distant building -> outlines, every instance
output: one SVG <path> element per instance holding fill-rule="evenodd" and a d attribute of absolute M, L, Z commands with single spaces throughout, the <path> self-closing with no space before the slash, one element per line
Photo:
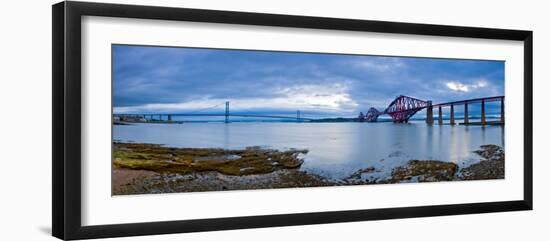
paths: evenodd
<path fill-rule="evenodd" d="M 122 116 L 122 117 L 115 116 L 114 118 L 116 122 L 116 118 L 118 117 L 119 119 L 119 121 L 128 122 L 147 122 L 147 118 L 146 120 L 143 116 Z"/>

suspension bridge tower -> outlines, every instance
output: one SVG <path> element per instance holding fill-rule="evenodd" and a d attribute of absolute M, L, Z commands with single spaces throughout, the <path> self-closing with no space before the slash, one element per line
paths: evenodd
<path fill-rule="evenodd" d="M 229 123 L 229 101 L 226 101 L 225 104 L 225 123 Z"/>

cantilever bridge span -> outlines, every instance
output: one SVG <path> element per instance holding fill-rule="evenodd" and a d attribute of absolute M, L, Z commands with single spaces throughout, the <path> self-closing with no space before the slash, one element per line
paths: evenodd
<path fill-rule="evenodd" d="M 394 99 L 385 110 L 381 112 L 374 108 L 370 108 L 366 116 L 366 120 L 370 122 L 376 122 L 379 115 L 387 114 L 391 116 L 393 121 L 397 123 L 401 123 L 406 122 L 415 114 L 419 111 L 429 106 L 431 102 L 418 99 L 411 97 L 402 95 Z"/>
<path fill-rule="evenodd" d="M 434 106 L 438 108 L 438 124 L 443 124 L 442 111 L 442 107 L 450 107 L 450 124 L 452 125 L 456 124 L 455 117 L 455 106 L 462 105 L 464 106 L 464 124 L 471 124 L 469 121 L 469 104 L 477 103 L 481 103 L 481 115 L 479 124 L 483 125 L 487 124 L 485 110 L 485 103 L 495 101 L 501 101 L 500 120 L 495 122 L 497 124 L 504 124 L 504 96 L 500 96 L 488 97 L 456 101 L 434 104 L 430 101 L 426 101 L 411 97 L 402 95 L 400 95 L 390 103 L 388 107 L 383 111 L 379 111 L 374 108 L 370 108 L 365 117 L 366 122 L 376 122 L 379 116 L 386 114 L 390 115 L 393 121 L 397 123 L 407 123 L 411 117 L 419 111 L 425 108 L 427 109 L 426 116 L 426 123 L 430 124 L 434 124 L 433 110 Z"/>

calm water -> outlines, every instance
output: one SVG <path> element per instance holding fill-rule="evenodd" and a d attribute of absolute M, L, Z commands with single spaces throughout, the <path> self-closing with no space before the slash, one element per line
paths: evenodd
<path fill-rule="evenodd" d="M 479 157 L 472 152 L 484 144 L 495 144 L 504 147 L 504 133 L 503 126 L 473 126 L 427 125 L 423 122 L 405 124 L 383 123 L 280 123 L 276 122 L 268 123 L 256 122 L 258 123 L 203 123 L 113 125 L 113 140 L 126 142 L 153 143 L 176 147 L 215 147 L 232 149 L 243 148 L 250 146 L 261 146 L 278 149 L 299 148 L 309 150 L 301 169 L 307 171 L 334 178 L 341 178 L 349 175 L 359 169 L 373 166 L 382 171 L 371 175 L 387 176 L 393 167 L 402 165 L 412 159 L 424 160 L 429 159 L 454 162 L 463 167 L 479 161 Z"/>

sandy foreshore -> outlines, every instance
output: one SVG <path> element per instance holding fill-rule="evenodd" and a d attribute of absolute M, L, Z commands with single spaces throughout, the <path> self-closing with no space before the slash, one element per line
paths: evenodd
<path fill-rule="evenodd" d="M 122 143 L 115 142 L 112 163 L 112 195 L 209 191 L 307 187 L 354 185 L 412 182 L 425 182 L 500 179 L 504 178 L 504 153 L 501 147 L 494 145 L 484 145 L 474 152 L 480 156 L 480 162 L 464 168 L 460 168 L 455 163 L 436 160 L 411 160 L 406 165 L 394 168 L 388 178 L 370 180 L 362 177 L 366 174 L 378 171 L 373 167 L 360 169 L 348 177 L 336 180 L 303 171 L 299 169 L 303 162 L 301 155 L 307 154 L 307 150 L 294 149 L 283 151 L 254 147 L 250 147 L 243 150 L 231 150 L 212 148 L 173 148 L 152 144 Z"/>

